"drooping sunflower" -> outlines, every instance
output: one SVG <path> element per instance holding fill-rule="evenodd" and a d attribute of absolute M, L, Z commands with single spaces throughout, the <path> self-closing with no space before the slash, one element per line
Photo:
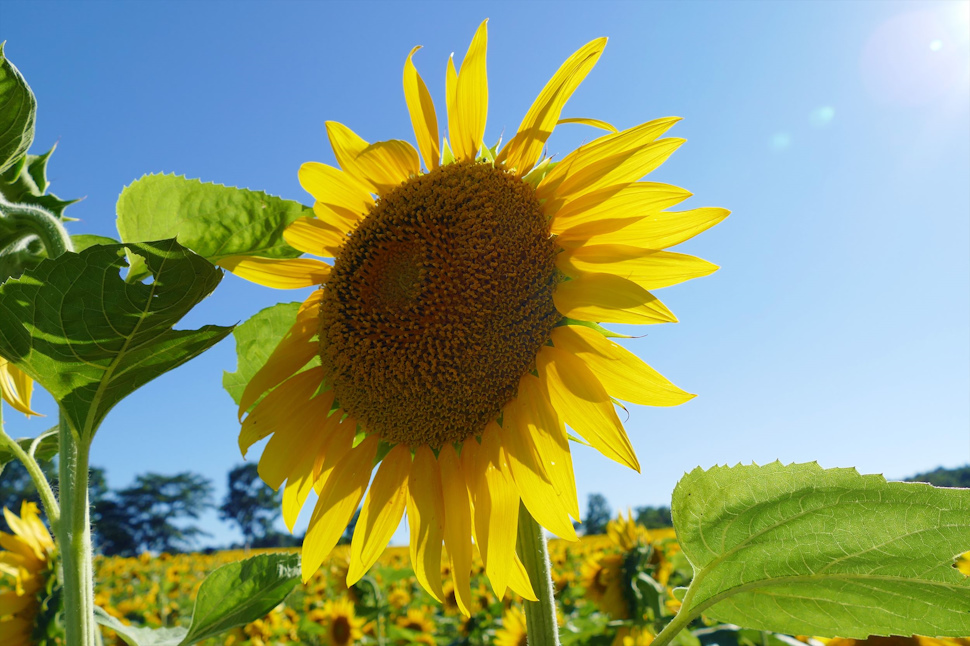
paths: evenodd
<path fill-rule="evenodd" d="M 19 516 L 3 508 L 4 517 L 14 534 L 0 533 L 0 590 L 0 643 L 4 646 L 27 646 L 37 643 L 35 632 L 37 616 L 48 596 L 46 588 L 54 572 L 53 558 L 55 546 L 49 532 L 40 519 L 36 504 L 24 501 Z"/>
<path fill-rule="evenodd" d="M 410 556 L 418 581 L 437 600 L 444 598 L 439 565 L 445 542 L 459 608 L 467 615 L 472 605 L 469 581 L 474 539 L 495 593 L 501 599 L 508 587 L 528 600 L 536 598 L 515 549 L 520 501 L 539 524 L 561 537 L 574 540 L 579 511 L 566 425 L 607 457 L 639 471 L 639 464 L 615 408 L 615 401 L 671 407 L 692 398 L 613 340 L 598 323 L 651 324 L 677 320 L 650 291 L 711 273 L 717 267 L 698 258 L 662 250 L 686 240 L 723 220 L 729 212 L 718 208 L 666 211 L 691 195 L 672 185 L 640 181 L 684 142 L 661 136 L 679 119 L 666 117 L 621 131 L 599 120 L 560 118 L 564 104 L 599 59 L 607 39 L 595 39 L 571 55 L 542 90 L 513 137 L 502 147 L 482 144 L 487 111 L 486 22 L 481 24 L 459 69 L 450 58 L 446 71 L 447 137 L 442 141 L 430 92 L 411 61 L 417 47 L 406 57 L 402 84 L 419 150 L 401 139 L 369 143 L 341 123 L 327 122 L 327 131 L 340 169 L 312 161 L 299 168 L 299 183 L 315 198 L 314 217 L 298 220 L 286 229 L 285 240 L 300 251 L 335 260 L 230 257 L 219 264 L 241 277 L 275 288 L 319 287 L 301 306 L 295 324 L 246 388 L 240 404 L 240 450 L 272 434 L 259 463 L 260 476 L 277 490 L 285 482 L 283 516 L 290 529 L 312 488 L 319 494 L 302 550 L 304 580 L 324 562 L 370 485 L 352 540 L 348 581 L 354 583 L 373 565 L 407 511 L 410 529 Z M 542 153 L 555 125 L 575 121 L 609 131 L 556 162 Z"/>
<path fill-rule="evenodd" d="M 0 398 L 17 410 L 28 416 L 39 414 L 30 409 L 33 386 L 33 380 L 13 364 L 0 355 Z"/>
<path fill-rule="evenodd" d="M 597 558 L 590 558 L 583 564 L 581 574 L 587 596 L 595 602 L 599 608 L 615 619 L 626 619 L 630 617 L 630 604 L 625 591 L 627 587 L 624 578 L 624 554 L 608 554 Z"/>

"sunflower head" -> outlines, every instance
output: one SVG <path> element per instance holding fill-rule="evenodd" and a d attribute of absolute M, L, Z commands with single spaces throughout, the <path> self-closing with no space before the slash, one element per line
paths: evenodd
<path fill-rule="evenodd" d="M 617 518 L 608 522 L 607 527 L 607 534 L 613 543 L 624 551 L 629 551 L 638 546 L 651 544 L 652 538 L 650 532 L 643 526 L 634 520 L 631 510 L 628 510 L 626 516 L 620 511 Z"/>
<path fill-rule="evenodd" d="M 517 606 L 512 606 L 502 614 L 502 627 L 496 630 L 494 642 L 496 646 L 527 646 L 528 638 L 525 613 Z"/>
<path fill-rule="evenodd" d="M 470 585 L 475 550 L 497 598 L 510 589 L 529 601 L 536 598 L 515 548 L 520 503 L 548 531 L 573 541 L 579 513 L 567 428 L 609 458 L 639 471 L 639 463 L 614 406 L 620 401 L 659 406 L 678 405 L 692 397 L 612 340 L 600 323 L 651 324 L 677 320 L 650 291 L 711 273 L 717 267 L 697 258 L 665 250 L 720 222 L 728 213 L 722 209 L 667 210 L 691 196 L 684 188 L 642 180 L 684 142 L 663 136 L 678 120 L 667 117 L 621 130 L 595 119 L 560 119 L 565 103 L 597 62 L 607 41 L 601 37 L 580 48 L 552 75 L 509 142 L 489 148 L 483 143 L 488 101 L 486 22 L 481 23 L 459 68 L 449 59 L 445 76 L 447 124 L 443 134 L 429 90 L 413 64 L 414 48 L 404 61 L 403 86 L 418 149 L 401 139 L 370 143 L 342 124 L 327 122 L 327 132 L 339 168 L 316 162 L 304 163 L 297 176 L 314 200 L 314 215 L 292 223 L 283 235 L 293 248 L 331 260 L 230 257 L 219 263 L 239 276 L 276 288 L 319 287 L 302 305 L 292 328 L 248 385 L 240 401 L 241 450 L 272 434 L 259 463 L 259 473 L 274 490 L 284 485 L 283 516 L 290 529 L 311 489 L 319 493 L 304 544 L 302 572 L 307 580 L 327 558 L 359 504 L 363 504 L 353 537 L 347 580 L 352 585 L 375 563 L 406 511 L 411 532 L 410 555 L 417 579 L 435 600 L 446 601 L 440 563 L 446 553 L 457 608 L 468 616 L 475 604 Z M 561 123 L 592 125 L 607 132 L 556 161 L 544 153 L 549 135 Z"/>
<path fill-rule="evenodd" d="M 588 596 L 596 603 L 599 608 L 615 619 L 626 619 L 630 617 L 630 604 L 626 592 L 628 586 L 625 579 L 623 555 L 615 554 L 610 554 L 597 558 L 588 559 L 582 568 L 581 576 Z"/>

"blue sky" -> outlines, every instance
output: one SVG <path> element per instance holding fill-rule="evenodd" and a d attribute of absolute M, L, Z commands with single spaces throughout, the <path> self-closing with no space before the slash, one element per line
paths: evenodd
<path fill-rule="evenodd" d="M 369 140 L 413 137 L 401 86 L 401 69 L 412 45 L 425 45 L 414 61 L 441 106 L 447 55 L 462 56 L 479 21 L 489 16 L 489 141 L 514 130 L 545 81 L 571 52 L 595 37 L 610 36 L 606 53 L 564 110 L 564 116 L 602 118 L 622 128 L 670 114 L 685 118 L 671 133 L 689 140 L 651 179 L 681 185 L 695 193 L 686 206 L 724 206 L 734 213 L 725 223 L 678 248 L 721 265 L 715 275 L 657 292 L 682 322 L 650 328 L 627 346 L 698 398 L 677 409 L 630 408 L 627 427 L 644 469 L 637 475 L 580 446 L 575 447 L 578 494 L 604 493 L 614 508 L 667 502 L 678 477 L 699 464 L 808 460 L 897 478 L 939 466 L 970 463 L 970 22 L 967 2 L 396 3 L 94 2 L 4 2 L 0 10 L 7 55 L 21 69 L 39 99 L 35 153 L 59 144 L 50 168 L 53 191 L 62 197 L 86 197 L 67 213 L 81 219 L 71 231 L 115 236 L 114 205 L 123 186 L 145 173 L 165 171 L 311 202 L 297 183 L 296 170 L 306 160 L 334 163 L 323 121 L 341 120 Z M 240 461 L 234 406 L 221 387 L 221 372 L 235 369 L 234 345 L 229 339 L 195 361 L 149 384 L 110 413 L 93 445 L 92 464 L 106 467 L 110 486 L 126 486 L 138 473 L 193 470 L 211 478 L 221 499 L 228 470 Z M 306 294 L 273 291 L 227 276 L 218 290 L 183 321 L 184 327 L 239 322 L 274 302 L 301 300 Z M 55 403 L 41 394 L 36 403 L 49 417 L 27 421 L 7 409 L 6 421 L 12 436 L 35 435 L 50 426 Z M 597 132 L 569 125 L 556 132 L 549 149 L 562 155 Z M 238 536 L 211 513 L 203 521 L 215 544 Z"/>

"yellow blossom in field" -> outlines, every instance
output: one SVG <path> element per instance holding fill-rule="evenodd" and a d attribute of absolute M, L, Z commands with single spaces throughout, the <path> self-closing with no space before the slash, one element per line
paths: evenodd
<path fill-rule="evenodd" d="M 629 606 L 624 592 L 623 571 L 623 555 L 611 554 L 597 559 L 589 559 L 583 567 L 582 574 L 583 582 L 588 596 L 605 612 L 615 619 L 629 619 Z"/>
<path fill-rule="evenodd" d="M 612 643 L 612 646 L 648 646 L 654 641 L 654 635 L 649 632 L 646 628 L 636 626 L 628 627 L 624 626 L 619 629 Z"/>
<path fill-rule="evenodd" d="M 362 627 L 364 620 L 356 617 L 354 606 L 349 600 L 342 598 L 335 601 L 327 601 L 322 609 L 311 611 L 308 618 L 324 627 L 325 631 L 325 644 L 332 646 L 349 646 L 353 644 L 363 636 Z"/>
<path fill-rule="evenodd" d="M 43 600 L 37 595 L 42 594 L 48 578 L 53 575 L 52 560 L 55 547 L 48 530 L 40 519 L 37 506 L 32 502 L 23 501 L 19 517 L 4 507 L 3 514 L 13 534 L 0 532 L 0 596 L 0 633 L 3 646 L 30 646 L 34 620 Z"/>
<path fill-rule="evenodd" d="M 433 613 L 430 608 L 425 607 L 420 609 L 408 609 L 405 615 L 400 616 L 395 620 L 396 626 L 413 631 L 417 634 L 410 643 L 417 644 L 425 644 L 428 646 L 435 646 L 434 634 L 435 630 L 435 625 L 431 617 Z"/>
<path fill-rule="evenodd" d="M 495 634 L 495 646 L 527 646 L 527 637 L 526 618 L 524 612 L 517 606 L 513 606 L 503 613 L 502 622 L 502 627 L 497 630 Z"/>
<path fill-rule="evenodd" d="M 628 510 L 626 518 L 621 511 L 616 519 L 609 521 L 607 525 L 607 534 L 614 544 L 624 551 L 628 551 L 639 545 L 645 545 L 651 543 L 651 537 L 650 533 L 646 528 L 635 521 L 631 510 Z"/>

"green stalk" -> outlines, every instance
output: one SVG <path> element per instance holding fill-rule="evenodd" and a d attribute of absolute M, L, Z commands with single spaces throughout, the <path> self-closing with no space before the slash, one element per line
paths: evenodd
<path fill-rule="evenodd" d="M 692 600 L 696 589 L 694 585 L 695 579 L 689 587 L 682 601 L 680 608 L 672 621 L 665 626 L 652 642 L 652 646 L 665 646 L 671 642 L 678 633 L 689 625 L 700 613 L 703 609 L 696 609 L 692 607 Z"/>
<path fill-rule="evenodd" d="M 554 592 L 546 540 L 541 528 L 522 503 L 520 503 L 517 542 L 517 551 L 529 576 L 532 587 L 538 599 L 536 602 L 525 601 L 524 605 L 529 646 L 560 646 Z"/>
<path fill-rule="evenodd" d="M 43 208 L 25 204 L 11 203 L 0 197 L 0 216 L 12 225 L 14 229 L 28 231 L 38 236 L 48 253 L 48 257 L 55 258 L 69 251 L 73 251 L 73 246 L 70 236 L 57 218 Z"/>
<path fill-rule="evenodd" d="M 32 453 L 28 453 L 14 440 L 7 435 L 2 424 L 2 407 L 0 407 L 0 445 L 5 445 L 24 466 L 31 478 L 38 492 L 40 499 L 52 528 L 56 528 L 59 522 L 60 516 L 59 506 L 52 490 L 44 474 Z"/>
<path fill-rule="evenodd" d="M 88 492 L 89 444 L 76 436 L 65 417 L 61 413 L 59 433 L 60 451 L 59 467 L 60 479 L 61 519 L 57 532 L 62 558 L 63 570 L 66 643 L 72 646 L 97 646 L 98 637 L 94 615 L 93 565 Z"/>

